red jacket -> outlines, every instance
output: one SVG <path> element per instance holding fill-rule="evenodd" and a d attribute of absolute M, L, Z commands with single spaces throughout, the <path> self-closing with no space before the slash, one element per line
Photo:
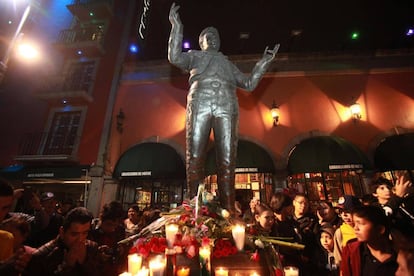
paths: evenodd
<path fill-rule="evenodd" d="M 348 242 L 346 246 L 343 249 L 342 254 L 342 258 L 340 270 L 341 270 L 342 276 L 360 276 L 361 274 L 361 262 L 360 249 L 362 245 L 362 243 L 356 240 L 352 242 Z"/>

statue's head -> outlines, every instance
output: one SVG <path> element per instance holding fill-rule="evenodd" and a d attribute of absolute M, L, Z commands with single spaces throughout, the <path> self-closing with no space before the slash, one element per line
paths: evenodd
<path fill-rule="evenodd" d="M 219 50 L 220 46 L 220 39 L 219 34 L 217 29 L 213 27 L 207 27 L 200 33 L 199 38 L 199 43 L 201 50 L 206 51 L 213 51 L 217 52 Z"/>

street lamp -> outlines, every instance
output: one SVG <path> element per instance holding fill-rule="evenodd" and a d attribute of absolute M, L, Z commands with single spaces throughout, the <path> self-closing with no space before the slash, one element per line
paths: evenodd
<path fill-rule="evenodd" d="M 18 26 L 10 43 L 3 58 L 0 62 L 0 81 L 1 83 L 3 79 L 5 74 L 12 50 L 14 49 L 16 43 L 19 39 L 21 36 L 21 31 L 29 15 L 31 9 L 30 4 L 25 8 L 25 10 L 21 18 Z"/>

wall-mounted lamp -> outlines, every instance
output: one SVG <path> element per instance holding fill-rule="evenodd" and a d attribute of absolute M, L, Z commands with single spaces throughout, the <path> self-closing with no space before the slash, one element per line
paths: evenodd
<path fill-rule="evenodd" d="M 125 115 L 121 108 L 119 111 L 119 112 L 116 117 L 117 129 L 119 133 L 122 133 L 123 131 L 123 126 L 125 118 Z"/>
<path fill-rule="evenodd" d="M 353 103 L 350 107 L 351 114 L 354 120 L 354 122 L 355 122 L 361 119 L 362 115 L 361 117 L 361 108 L 360 104 L 355 102 L 356 103 Z"/>
<path fill-rule="evenodd" d="M 273 126 L 275 126 L 279 125 L 279 121 L 280 113 L 279 107 L 276 104 L 274 100 L 273 101 L 273 102 L 270 110 L 272 118 L 273 118 Z"/>

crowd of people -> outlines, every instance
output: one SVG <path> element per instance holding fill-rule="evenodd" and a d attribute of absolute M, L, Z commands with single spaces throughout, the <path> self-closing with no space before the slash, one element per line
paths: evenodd
<path fill-rule="evenodd" d="M 401 177 L 393 184 L 385 178 L 380 178 L 372 184 L 372 197 L 366 201 L 351 195 L 345 195 L 335 204 L 325 201 L 318 202 L 315 206 L 311 206 L 306 195 L 300 193 L 293 195 L 282 192 L 273 193 L 269 202 L 262 202 L 255 197 L 251 200 L 248 208 L 237 214 L 256 234 L 275 237 L 286 237 L 292 242 L 297 242 L 305 245 L 303 250 L 281 246 L 278 249 L 283 266 L 298 266 L 301 275 L 414 275 L 414 195 L 411 191 L 411 182 Z M 149 209 L 142 210 L 136 205 L 131 205 L 126 212 L 121 203 L 114 201 L 103 206 L 97 219 L 86 208 L 77 206 L 73 201 L 67 200 L 57 204 L 53 193 L 25 195 L 25 204 L 16 204 L 16 198 L 22 198 L 21 191 L 15 190 L 6 180 L 0 179 L 0 275 L 118 275 L 126 270 L 128 246 L 121 246 L 118 242 L 138 233 L 146 226 L 159 217 L 159 210 Z"/>
<path fill-rule="evenodd" d="M 412 262 L 414 254 L 414 196 L 411 190 L 412 183 L 400 177 L 394 185 L 387 179 L 380 177 L 371 186 L 372 192 L 370 200 L 363 200 L 351 195 L 345 195 L 333 206 L 332 202 L 318 202 L 316 206 L 311 206 L 306 195 L 299 193 L 291 197 L 287 193 L 281 192 L 273 194 L 269 202 L 263 203 L 254 198 L 250 203 L 250 207 L 242 217 L 248 223 L 253 223 L 257 233 L 274 237 L 290 237 L 292 242 L 296 242 L 306 245 L 303 250 L 292 249 L 288 247 L 280 247 L 279 251 L 284 266 L 294 266 L 299 268 L 301 275 L 347 275 L 390 275 L 405 276 L 414 275 L 414 263 Z"/>

